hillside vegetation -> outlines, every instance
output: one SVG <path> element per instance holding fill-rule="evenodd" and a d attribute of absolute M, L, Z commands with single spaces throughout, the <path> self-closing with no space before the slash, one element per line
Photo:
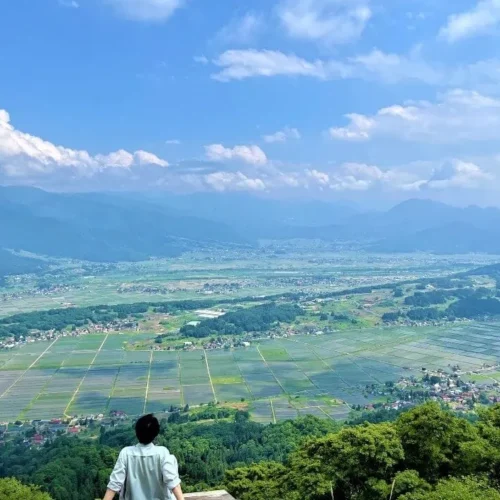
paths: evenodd
<path fill-rule="evenodd" d="M 435 402 L 401 413 L 394 422 L 368 423 L 341 427 L 338 423 L 311 417 L 265 426 L 249 421 L 246 413 L 238 411 L 232 421 L 164 425 L 156 444 L 167 446 L 178 458 L 185 487 L 188 491 L 225 487 L 239 500 L 328 500 L 332 498 L 344 500 L 386 500 L 392 493 L 393 500 L 499 500 L 500 444 L 500 405 L 483 410 L 476 425 L 441 409 Z M 109 475 L 120 448 L 134 442 L 133 429 L 121 428 L 100 434 L 99 441 L 62 437 L 37 449 L 28 449 L 21 441 L 8 443 L 0 449 L 0 477 L 16 477 L 24 483 L 38 485 L 56 500 L 92 500 L 102 495 Z"/>

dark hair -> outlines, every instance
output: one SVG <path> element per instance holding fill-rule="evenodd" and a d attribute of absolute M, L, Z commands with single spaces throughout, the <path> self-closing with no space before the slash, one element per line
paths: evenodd
<path fill-rule="evenodd" d="M 138 419 L 135 425 L 135 430 L 137 438 L 140 443 L 144 445 L 150 444 L 158 435 L 160 431 L 160 425 L 157 418 L 153 414 L 145 415 Z"/>

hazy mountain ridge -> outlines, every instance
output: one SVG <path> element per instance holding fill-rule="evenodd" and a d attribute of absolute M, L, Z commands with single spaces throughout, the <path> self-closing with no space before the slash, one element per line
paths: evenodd
<path fill-rule="evenodd" d="M 173 256 L 200 245 L 213 242 L 243 244 L 249 242 L 231 228 L 224 224 L 160 209 L 155 205 L 117 198 L 110 195 L 80 194 L 55 194 L 29 188 L 1 188 L 0 193 L 0 247 L 19 249 L 55 257 L 67 257 L 95 261 L 139 260 L 154 256 Z"/>
<path fill-rule="evenodd" d="M 178 256 L 184 252 L 216 243 L 226 245 L 255 245 L 259 239 L 319 239 L 331 242 L 349 242 L 360 249 L 378 252 L 405 252 L 466 253 L 471 252 L 500 253 L 500 210 L 496 208 L 465 207 L 459 208 L 428 200 L 408 200 L 384 212 L 362 212 L 347 204 L 309 201 L 283 201 L 254 197 L 247 194 L 201 193 L 183 196 L 160 193 L 145 194 L 133 193 L 118 194 L 84 193 L 73 194 L 51 193 L 32 188 L 0 187 L 0 248 L 24 250 L 53 257 L 65 257 L 94 261 L 142 260 L 152 257 Z M 34 262 L 26 262 L 28 269 Z"/>

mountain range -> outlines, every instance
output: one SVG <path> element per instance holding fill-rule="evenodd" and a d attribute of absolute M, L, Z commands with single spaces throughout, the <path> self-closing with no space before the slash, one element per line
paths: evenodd
<path fill-rule="evenodd" d="M 500 253 L 500 209 L 473 206 L 460 208 L 429 200 L 413 199 L 399 204 L 387 211 L 364 212 L 349 204 L 294 200 L 272 200 L 244 194 L 204 193 L 183 196 L 166 193 L 103 193 L 51 193 L 34 188 L 2 187 L 0 191 L 0 275 L 8 269 L 37 269 L 44 266 L 40 261 L 15 255 L 9 251 L 21 250 L 52 257 L 63 257 L 93 261 L 135 261 L 155 257 L 177 256 L 188 250 L 216 245 L 256 246 L 259 239 L 318 239 L 330 242 L 346 242 L 362 250 L 381 252 L 407 252 L 464 253 L 471 252 Z"/>

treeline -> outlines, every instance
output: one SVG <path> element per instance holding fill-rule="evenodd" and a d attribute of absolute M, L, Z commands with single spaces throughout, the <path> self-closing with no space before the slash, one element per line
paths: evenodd
<path fill-rule="evenodd" d="M 233 421 L 198 424 L 190 423 L 179 425 L 162 423 L 162 431 L 156 443 L 167 447 L 177 457 L 185 490 L 196 491 L 220 488 L 223 484 L 226 470 L 232 467 L 268 460 L 282 462 L 309 437 L 320 437 L 339 430 L 340 425 L 335 422 L 309 416 L 293 421 L 288 421 L 268 426 L 249 421 L 247 412 L 237 412 Z M 110 473 L 121 448 L 136 443 L 134 432 L 131 427 L 118 429 L 102 433 L 98 441 L 76 437 L 62 437 L 37 449 L 31 449 L 25 446 L 21 439 L 0 447 L 0 477 L 16 477 L 24 483 L 39 485 L 55 500 L 93 500 L 103 496 Z"/>
<path fill-rule="evenodd" d="M 500 315 L 500 301 L 496 298 L 489 297 L 486 295 L 492 292 L 486 288 L 477 290 L 468 297 L 460 299 L 450 304 L 444 311 L 434 307 L 417 307 L 406 312 L 400 311 L 385 313 L 382 316 L 382 320 L 388 323 L 397 321 L 402 318 L 407 318 L 413 321 L 430 321 L 464 319 L 479 319 L 487 317 Z M 424 304 L 437 303 L 435 302 L 428 302 L 428 298 L 418 298 L 415 303 Z M 421 294 L 425 296 L 430 294 Z"/>
<path fill-rule="evenodd" d="M 13 336 L 17 338 L 28 335 L 33 330 L 44 332 L 52 330 L 61 331 L 68 329 L 73 329 L 91 324 L 99 324 L 127 318 L 138 319 L 149 311 L 157 313 L 174 313 L 212 307 L 219 304 L 230 304 L 243 302 L 262 301 L 254 297 L 249 297 L 242 299 L 202 300 L 190 300 L 159 302 L 144 302 L 140 303 L 63 308 L 40 311 L 21 313 L 0 319 L 0 338 Z"/>
<path fill-rule="evenodd" d="M 368 424 L 344 428 L 339 432 L 308 441 L 283 462 L 269 461 L 228 470 L 225 479 L 226 488 L 239 500 L 258 500 L 275 499 L 300 500 L 304 499 L 319 500 L 387 500 L 500 500 L 498 489 L 500 465 L 500 405 L 480 413 L 480 421 L 475 425 L 440 409 L 437 403 L 428 403 L 402 414 L 392 423 Z"/>
<path fill-rule="evenodd" d="M 415 292 L 414 295 L 406 297 L 404 301 L 405 305 L 417 307 L 426 307 L 437 304 L 444 304 L 449 300 L 457 298 L 462 299 L 476 298 L 480 299 L 491 295 L 493 291 L 485 287 L 481 287 L 477 289 L 469 288 L 464 288 L 445 290 L 438 290 L 427 292 Z"/>
<path fill-rule="evenodd" d="M 181 334 L 188 337 L 202 338 L 214 335 L 240 335 L 247 332 L 262 332 L 268 330 L 275 322 L 290 322 L 295 320 L 297 316 L 303 314 L 303 310 L 296 304 L 283 304 L 269 303 L 228 313 L 218 318 L 204 320 L 195 326 L 191 325 L 185 325 L 180 330 Z"/>

